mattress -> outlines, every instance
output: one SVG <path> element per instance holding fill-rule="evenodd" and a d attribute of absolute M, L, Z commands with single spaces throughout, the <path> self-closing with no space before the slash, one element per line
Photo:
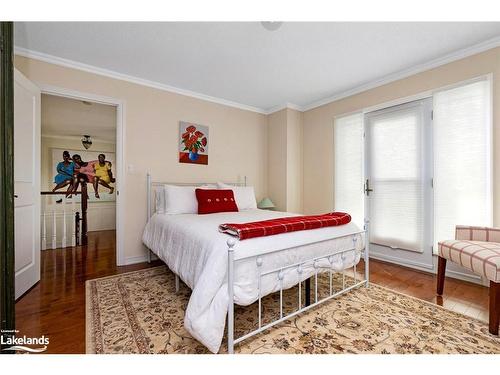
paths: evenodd
<path fill-rule="evenodd" d="M 227 273 L 228 251 L 226 242 L 231 236 L 218 232 L 218 226 L 223 223 L 242 223 L 297 215 L 291 213 L 255 209 L 245 211 L 202 215 L 190 214 L 169 215 L 165 214 L 154 214 L 146 225 L 143 235 L 143 242 L 153 252 L 193 290 L 186 311 L 184 325 L 191 334 L 213 352 L 218 352 L 223 336 L 228 305 L 227 288 Z M 258 286 L 259 272 L 264 273 L 284 266 L 303 262 L 312 258 L 323 256 L 343 250 L 353 249 L 353 245 L 360 251 L 363 247 L 363 239 L 357 226 L 352 222 L 346 225 L 287 233 L 238 241 L 234 249 L 235 268 L 234 277 L 234 302 L 240 305 L 249 305 L 257 300 L 259 293 Z M 330 260 L 333 270 L 338 271 L 351 267 L 360 261 L 360 252 L 351 250 L 323 260 L 316 265 L 330 267 Z M 294 268 L 284 271 L 283 285 L 285 289 L 291 287 L 313 275 L 315 270 L 311 261 L 302 266 L 302 275 Z M 280 283 L 275 273 L 261 278 L 261 296 L 279 290 Z M 262 267 L 258 268 L 256 258 L 262 259 Z"/>

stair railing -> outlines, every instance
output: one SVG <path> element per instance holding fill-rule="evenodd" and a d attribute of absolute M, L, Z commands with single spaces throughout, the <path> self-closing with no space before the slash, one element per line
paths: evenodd
<path fill-rule="evenodd" d="M 58 211 L 54 209 L 50 212 L 42 212 L 41 245 L 41 249 L 48 249 L 47 245 L 50 244 L 50 248 L 55 249 L 58 247 L 58 242 L 57 219 L 62 218 L 62 226 L 61 247 L 64 248 L 70 246 L 88 245 L 88 229 L 87 216 L 88 202 L 87 185 L 84 181 L 81 185 L 81 191 L 74 192 L 72 195 L 81 195 L 80 208 L 80 212 L 76 210 L 76 203 L 72 198 L 71 203 L 71 213 L 67 213 L 67 201 L 66 192 L 41 191 L 41 196 L 62 196 L 62 211 Z M 68 217 L 74 216 L 74 224 L 71 231 L 71 237 L 68 239 L 67 223 Z M 47 228 L 48 222 L 52 222 L 50 237 L 48 237 Z"/>

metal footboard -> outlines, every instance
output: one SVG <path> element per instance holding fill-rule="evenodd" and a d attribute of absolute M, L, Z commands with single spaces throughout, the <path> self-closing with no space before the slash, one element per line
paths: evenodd
<path fill-rule="evenodd" d="M 228 295 L 229 301 L 227 325 L 227 333 L 228 353 L 234 353 L 234 346 L 239 343 L 267 329 L 316 306 L 362 285 L 369 286 L 369 220 L 365 219 L 364 230 L 337 237 L 342 238 L 352 236 L 353 242 L 352 247 L 320 256 L 311 258 L 297 263 L 287 265 L 264 272 L 262 270 L 264 260 L 262 256 L 254 256 L 258 270 L 258 328 L 240 337 L 234 338 L 234 297 L 235 263 L 248 257 L 235 260 L 234 255 L 234 250 L 237 240 L 231 237 L 227 242 L 228 250 Z M 346 268 L 342 270 L 342 289 L 334 292 L 333 285 L 333 276 L 335 272 L 333 268 L 334 257 L 340 255 L 343 262 L 345 261 L 345 254 L 354 251 L 363 253 L 365 269 L 364 270 L 365 276 L 363 280 L 357 280 L 356 269 L 356 261 L 352 267 L 354 275 L 354 281 L 352 285 L 346 286 L 345 275 Z M 267 324 L 262 323 L 262 297 L 262 278 L 274 274 L 279 282 L 279 318 Z M 295 269 L 299 277 L 298 290 L 298 309 L 284 316 L 283 299 L 283 283 L 285 272 Z M 313 264 L 314 270 L 314 302 L 308 305 L 302 306 L 302 276 L 304 266 Z M 329 293 L 326 297 L 319 299 L 318 290 L 318 274 L 322 271 L 329 272 Z M 365 233 L 365 245 L 363 250 L 356 250 L 357 235 Z M 325 267 L 319 264 L 326 260 L 330 266 Z M 310 243 L 312 244 L 333 240 L 332 239 Z M 281 251 L 290 249 L 282 249 Z"/>

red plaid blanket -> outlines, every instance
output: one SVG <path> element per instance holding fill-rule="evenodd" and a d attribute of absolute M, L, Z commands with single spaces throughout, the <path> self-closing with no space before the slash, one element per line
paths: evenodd
<path fill-rule="evenodd" d="M 222 224 L 218 227 L 220 232 L 229 234 L 237 237 L 241 240 L 258 237 L 274 235 L 289 232 L 316 229 L 326 227 L 343 225 L 351 222 L 351 215 L 341 212 L 326 213 L 328 214 L 305 216 L 300 216 L 280 218 L 239 224 L 228 223 Z"/>

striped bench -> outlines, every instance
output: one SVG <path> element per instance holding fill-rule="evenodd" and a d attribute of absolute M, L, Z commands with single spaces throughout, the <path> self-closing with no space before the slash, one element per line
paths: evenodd
<path fill-rule="evenodd" d="M 500 228 L 495 228 L 468 226 L 456 226 L 455 240 L 442 241 L 438 243 L 438 274 L 437 291 L 438 295 L 442 295 L 444 286 L 445 273 L 447 260 L 457 264 L 479 275 L 487 278 L 490 282 L 489 327 L 490 333 L 497 335 L 499 331 L 500 309 Z"/>

